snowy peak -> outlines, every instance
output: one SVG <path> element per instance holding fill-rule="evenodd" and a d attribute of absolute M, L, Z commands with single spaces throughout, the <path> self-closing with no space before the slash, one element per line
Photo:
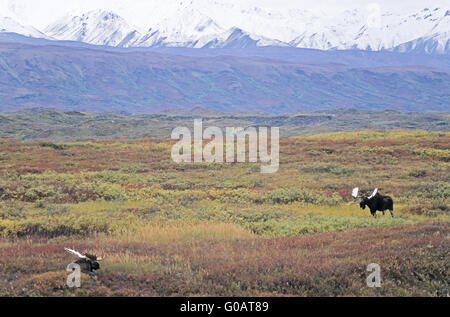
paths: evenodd
<path fill-rule="evenodd" d="M 188 8 L 180 8 L 171 15 L 159 22 L 151 29 L 149 33 L 157 32 L 158 38 L 158 43 L 164 42 L 165 46 L 197 47 L 195 48 L 203 47 L 207 41 L 208 42 L 218 35 L 224 32 L 224 29 L 219 26 L 212 18 L 195 9 L 187 7 Z"/>
<path fill-rule="evenodd" d="M 435 53 L 441 54 L 450 52 L 450 31 L 442 33 L 438 33 L 434 35 L 423 37 L 417 39 L 400 45 L 395 47 L 394 51 L 401 52 L 412 52 L 432 54 Z"/>
<path fill-rule="evenodd" d="M 46 34 L 60 40 L 70 40 L 83 42 L 97 45 L 120 46 L 124 47 L 133 42 L 136 38 L 140 37 L 140 33 L 126 22 L 123 18 L 113 12 L 101 10 L 91 11 L 80 16 L 76 16 L 72 17 L 68 16 L 64 17 L 45 29 Z"/>
<path fill-rule="evenodd" d="M 46 35 L 39 31 L 33 27 L 29 26 L 25 26 L 16 21 L 9 17 L 0 17 L 0 32 L 16 33 L 19 34 L 30 37 L 41 38 L 46 38 Z"/>
<path fill-rule="evenodd" d="M 288 46 L 288 44 L 275 40 L 271 39 L 258 35 L 248 33 L 239 28 L 232 28 L 220 36 L 220 37 L 211 41 L 202 47 L 209 48 L 247 48 L 261 46 Z"/>

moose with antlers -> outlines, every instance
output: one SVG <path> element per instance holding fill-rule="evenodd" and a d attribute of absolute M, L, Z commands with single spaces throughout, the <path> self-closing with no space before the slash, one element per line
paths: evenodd
<path fill-rule="evenodd" d="M 394 217 L 393 208 L 393 199 L 389 196 L 382 195 L 378 192 L 378 188 L 375 189 L 371 196 L 363 195 L 358 195 L 359 188 L 354 188 L 352 194 L 355 199 L 359 197 L 361 199 L 360 203 L 360 207 L 364 210 L 368 206 L 373 217 L 377 216 L 376 215 L 376 211 L 381 211 L 385 216 L 386 210 L 390 211 L 392 217 Z"/>
<path fill-rule="evenodd" d="M 75 256 L 79 259 L 73 263 L 80 265 L 81 271 L 83 273 L 87 274 L 91 277 L 95 275 L 94 271 L 101 269 L 100 268 L 98 261 L 100 261 L 103 259 L 94 255 L 88 254 L 82 254 L 72 249 L 66 248 L 64 248 L 65 251 Z"/>

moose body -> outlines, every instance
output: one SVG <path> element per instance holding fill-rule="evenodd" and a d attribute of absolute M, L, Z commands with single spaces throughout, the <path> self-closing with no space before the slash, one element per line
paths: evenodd
<path fill-rule="evenodd" d="M 95 275 L 95 271 L 100 269 L 100 265 L 97 261 L 97 257 L 87 254 L 85 259 L 78 259 L 78 260 L 74 262 L 79 265 L 80 265 L 81 271 L 83 273 L 93 276 Z"/>
<path fill-rule="evenodd" d="M 79 265 L 82 273 L 88 274 L 91 277 L 95 275 L 95 271 L 100 269 L 99 261 L 103 260 L 95 255 L 89 254 L 87 253 L 83 254 L 72 249 L 66 248 L 64 248 L 67 252 L 71 254 L 77 256 L 78 260 L 74 262 L 74 263 Z"/>
<path fill-rule="evenodd" d="M 376 211 L 382 211 L 384 216 L 387 210 L 391 211 L 390 212 L 392 217 L 394 217 L 393 210 L 393 199 L 389 196 L 385 196 L 378 193 L 377 192 L 374 196 L 368 197 L 362 197 L 360 204 L 360 207 L 364 210 L 366 206 L 370 209 L 372 216 L 376 216 Z"/>

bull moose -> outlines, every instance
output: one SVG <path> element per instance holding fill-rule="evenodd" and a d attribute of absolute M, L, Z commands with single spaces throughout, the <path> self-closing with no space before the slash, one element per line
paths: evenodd
<path fill-rule="evenodd" d="M 72 249 L 66 248 L 64 248 L 65 251 L 75 256 L 79 259 L 73 263 L 80 265 L 81 271 L 83 273 L 87 274 L 91 277 L 95 275 L 94 271 L 99 270 L 100 266 L 98 262 L 102 260 L 102 258 L 89 254 L 82 254 Z"/>
<path fill-rule="evenodd" d="M 368 206 L 373 217 L 377 216 L 376 215 L 376 211 L 382 211 L 383 215 L 385 215 L 386 211 L 389 210 L 392 217 L 394 217 L 393 208 L 393 199 L 389 196 L 382 195 L 378 192 L 378 188 L 375 189 L 371 196 L 364 195 L 358 196 L 359 188 L 354 188 L 352 195 L 356 200 L 359 196 L 361 200 L 360 203 L 360 207 L 364 210 Z"/>

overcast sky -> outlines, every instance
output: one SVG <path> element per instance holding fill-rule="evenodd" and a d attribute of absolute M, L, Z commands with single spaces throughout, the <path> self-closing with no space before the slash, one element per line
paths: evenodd
<path fill-rule="evenodd" d="M 114 11 L 128 20 L 132 20 L 135 25 L 145 26 L 149 14 L 156 3 L 165 3 L 172 2 L 172 4 L 188 1 L 184 0 L 72 0 L 68 1 L 64 0 L 0 0 L 0 16 L 9 16 L 19 20 L 19 22 L 32 25 L 38 28 L 43 28 L 60 17 L 66 14 L 79 14 L 82 12 L 100 8 Z M 249 6 L 253 5 L 269 9 L 274 9 L 283 10 L 287 8 L 295 8 L 308 9 L 313 11 L 332 15 L 347 9 L 359 8 L 363 8 L 372 3 L 378 3 L 382 10 L 409 11 L 413 11 L 427 7 L 433 8 L 436 7 L 450 7 L 450 0 L 380 0 L 376 1 L 372 0 L 214 0 L 223 3 L 232 3 L 241 6 Z M 188 0 L 191 1 L 206 1 L 204 0 Z"/>

